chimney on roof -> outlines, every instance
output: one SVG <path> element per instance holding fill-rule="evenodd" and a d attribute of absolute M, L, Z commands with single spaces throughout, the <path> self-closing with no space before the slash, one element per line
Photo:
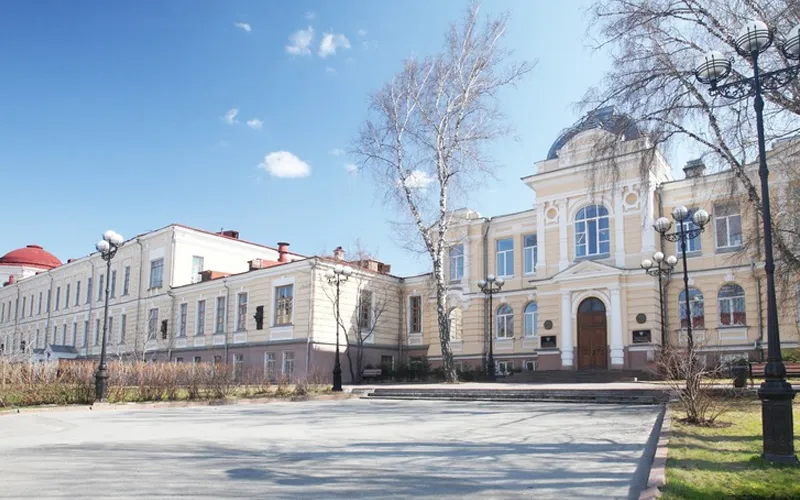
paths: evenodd
<path fill-rule="evenodd" d="M 284 263 L 289 261 L 288 256 L 288 248 L 290 244 L 287 242 L 277 242 L 279 258 L 278 256 L 278 262 Z"/>
<path fill-rule="evenodd" d="M 4 286 L 13 285 L 15 282 L 15 276 L 13 275 L 11 275 L 6 283 L 4 283 Z"/>
<path fill-rule="evenodd" d="M 230 238 L 235 239 L 239 239 L 239 231 L 235 230 L 222 230 L 216 234 Z"/>
<path fill-rule="evenodd" d="M 67 261 L 67 263 L 71 263 L 75 261 L 77 259 L 71 258 L 70 257 Z"/>
<path fill-rule="evenodd" d="M 345 253 L 342 247 L 340 246 L 339 246 L 334 250 L 333 255 L 335 260 L 340 261 L 344 260 L 344 255 Z"/>
<path fill-rule="evenodd" d="M 685 174 L 685 178 L 697 178 L 702 176 L 706 167 L 702 159 L 695 159 L 687 162 L 683 169 Z"/>
<path fill-rule="evenodd" d="M 249 265 L 249 270 L 251 271 L 256 270 L 263 269 L 263 260 L 260 258 L 255 258 L 255 259 L 248 261 Z"/>
<path fill-rule="evenodd" d="M 217 271 L 207 270 L 201 272 L 201 282 L 204 282 L 226 277 L 230 275 L 225 273 Z"/>

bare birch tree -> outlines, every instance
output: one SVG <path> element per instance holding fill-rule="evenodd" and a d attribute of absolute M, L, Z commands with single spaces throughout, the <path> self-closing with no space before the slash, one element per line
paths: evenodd
<path fill-rule="evenodd" d="M 736 53 L 735 38 L 746 20 L 758 18 L 785 35 L 800 18 L 800 3 L 794 0 L 597 0 L 590 9 L 591 25 L 589 32 L 599 50 L 608 50 L 612 60 L 611 69 L 600 84 L 587 92 L 580 104 L 584 110 L 613 105 L 632 118 L 650 139 L 651 150 L 688 147 L 698 151 L 713 169 L 732 171 L 730 191 L 732 199 L 743 195 L 756 214 L 761 214 L 760 184 L 756 172 L 749 167 L 757 160 L 757 137 L 754 111 L 750 99 L 735 101 L 710 95 L 707 87 L 696 80 L 694 71 L 701 56 L 709 50 L 718 50 L 735 58 L 731 79 L 752 75 L 752 62 Z M 796 80 L 782 89 L 764 93 L 766 138 L 770 141 L 796 134 L 800 125 L 800 81 Z M 785 207 L 773 202 L 774 239 L 777 279 L 785 284 L 795 284 L 800 265 L 795 217 L 780 217 Z M 769 50 L 760 57 L 759 64 L 767 71 L 792 64 L 777 50 Z M 596 162 L 598 170 L 592 174 L 614 181 L 617 175 L 615 162 Z M 598 146 L 597 156 L 611 157 L 619 142 L 613 140 Z M 640 168 L 641 179 L 647 184 L 651 155 L 644 155 Z M 744 243 L 757 250 L 762 244 L 759 233 Z M 797 169 L 788 169 L 789 183 L 799 180 Z M 795 287 L 784 287 L 784 291 L 796 292 Z M 772 168 L 780 166 L 770 160 Z"/>
<path fill-rule="evenodd" d="M 467 9 L 462 23 L 452 25 L 446 35 L 443 51 L 423 59 L 409 58 L 391 81 L 371 96 L 369 104 L 370 117 L 363 125 L 351 153 L 358 159 L 360 168 L 371 172 L 378 184 L 385 189 L 387 199 L 395 203 L 406 216 L 404 240 L 420 242 L 431 262 L 436 294 L 437 318 L 444 373 L 448 382 L 457 381 L 449 341 L 449 326 L 446 302 L 448 287 L 444 265 L 450 216 L 449 209 L 452 197 L 466 197 L 466 193 L 494 174 L 495 166 L 484 150 L 491 141 L 511 133 L 500 109 L 498 93 L 507 86 L 516 84 L 533 67 L 528 62 L 516 63 L 510 61 L 512 53 L 501 45 L 509 18 L 507 14 L 489 19 L 482 26 L 477 3 Z"/>

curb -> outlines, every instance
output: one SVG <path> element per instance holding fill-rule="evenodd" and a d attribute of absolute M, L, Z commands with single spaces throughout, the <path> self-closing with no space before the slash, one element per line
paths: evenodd
<path fill-rule="evenodd" d="M 660 490 L 666 483 L 666 468 L 668 452 L 668 447 L 671 434 L 671 418 L 669 406 L 665 406 L 665 409 L 657 443 L 655 448 L 649 475 L 646 487 L 642 490 L 639 496 L 639 500 L 649 500 L 659 498 L 663 495 Z"/>
<path fill-rule="evenodd" d="M 155 402 L 97 403 L 86 405 L 77 405 L 22 407 L 18 408 L 0 409 L 0 416 L 27 413 L 59 411 L 79 411 L 83 410 L 98 411 L 110 411 L 124 409 L 134 409 L 139 410 L 169 408 L 246 405 L 264 404 L 282 402 L 322 401 L 341 400 L 354 398 L 354 396 L 347 393 L 340 394 L 327 394 L 312 396 L 296 396 L 281 398 L 277 397 L 232 399 L 228 400 L 180 401 Z"/>

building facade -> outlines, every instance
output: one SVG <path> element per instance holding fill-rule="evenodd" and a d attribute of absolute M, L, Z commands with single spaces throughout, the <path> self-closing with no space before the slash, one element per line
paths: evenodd
<path fill-rule="evenodd" d="M 459 368 L 483 366 L 490 341 L 499 372 L 570 369 L 589 370 L 652 368 L 654 356 L 664 343 L 685 345 L 687 321 L 692 323 L 696 345 L 710 357 L 759 357 L 766 338 L 766 307 L 763 259 L 757 243 L 760 222 L 729 172 L 706 174 L 700 161 L 687 165 L 685 179 L 673 180 L 670 165 L 625 118 L 606 110 L 586 117 L 559 137 L 533 175 L 521 179 L 533 192 L 531 210 L 485 218 L 470 209 L 456 210 L 448 235 L 448 303 L 451 346 Z M 339 330 L 346 381 L 358 366 L 387 366 L 426 355 L 434 364 L 441 359 L 435 304 L 429 275 L 398 277 L 390 274 L 388 266 L 373 260 L 347 262 L 339 248 L 332 256 L 306 256 L 290 252 L 284 242 L 274 248 L 240 240 L 236 231 L 213 233 L 174 224 L 127 240 L 113 260 L 110 274 L 98 253 L 62 263 L 39 247 L 16 250 L 0 259 L 0 273 L 6 284 L 0 291 L 0 352 L 7 356 L 96 358 L 100 353 L 105 285 L 109 286 L 108 352 L 112 356 L 192 362 L 220 362 L 291 378 L 318 376 L 326 380 L 331 370 Z M 682 257 L 677 244 L 666 242 L 653 228 L 653 221 L 679 205 L 707 210 L 712 218 L 702 234 L 688 243 L 690 312 L 683 307 L 682 263 L 663 287 L 665 314 L 661 314 L 658 281 L 641 270 L 640 263 L 657 251 Z M 800 144 L 791 141 L 775 145 L 770 152 L 775 204 L 786 208 L 794 188 L 783 167 L 794 162 Z M 785 348 L 798 346 L 797 293 L 781 305 L 781 335 Z M 336 288 L 325 275 L 337 265 L 351 265 L 355 271 L 339 289 L 341 324 L 335 323 Z M 505 279 L 504 287 L 494 296 L 492 309 L 477 283 L 491 274 Z M 618 141 L 610 157 L 597 145 Z"/>

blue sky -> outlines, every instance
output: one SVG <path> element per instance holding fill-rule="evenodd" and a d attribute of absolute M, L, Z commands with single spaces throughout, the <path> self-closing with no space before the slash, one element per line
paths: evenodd
<path fill-rule="evenodd" d="M 295 251 L 311 254 L 353 244 L 357 238 L 401 275 L 425 271 L 427 262 L 397 246 L 389 221 L 399 216 L 383 205 L 369 178 L 347 173 L 348 158 L 331 153 L 348 146 L 366 115 L 367 96 L 400 69 L 403 58 L 438 51 L 449 23 L 459 19 L 467 2 L 454 0 L 330 1 L 64 1 L 6 2 L 0 12 L 0 93 L 3 97 L 0 158 L 4 211 L 0 253 L 36 242 L 65 260 L 87 254 L 107 227 L 129 236 L 177 222 L 209 230 L 238 229 L 243 238 L 267 244 L 288 240 Z M 534 194 L 518 180 L 533 171 L 534 162 L 543 159 L 559 132 L 579 117 L 572 104 L 601 79 L 609 60 L 602 54 L 590 51 L 586 37 L 586 1 L 551 2 L 491 0 L 483 10 L 512 12 L 507 42 L 518 58 L 539 61 L 522 85 L 501 96 L 517 137 L 495 143 L 491 149 L 500 166 L 499 181 L 474 194 L 469 205 L 487 216 L 530 208 Z M 270 153 L 287 151 L 310 167 L 310 176 L 280 179 L 259 168 Z M 306 47 L 307 32 L 291 36 L 310 27 L 314 35 Z M 320 50 L 325 32 L 333 35 Z"/>

